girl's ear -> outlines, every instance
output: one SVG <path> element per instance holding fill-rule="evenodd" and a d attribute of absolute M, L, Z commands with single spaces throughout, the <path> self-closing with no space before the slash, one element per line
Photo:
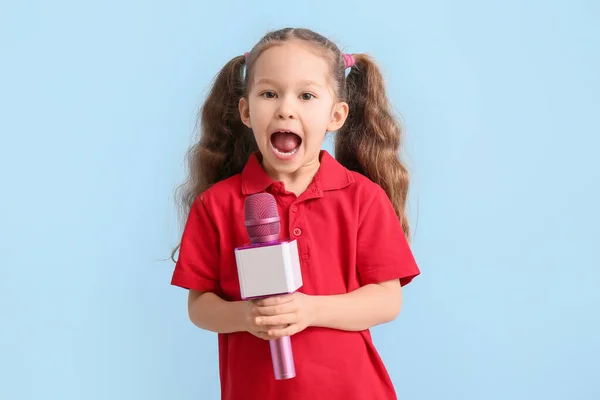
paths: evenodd
<path fill-rule="evenodd" d="M 348 115 L 349 109 L 349 105 L 345 102 L 339 102 L 333 106 L 332 111 L 331 118 L 328 126 L 327 131 L 331 132 L 339 130 L 343 125 Z"/>
<path fill-rule="evenodd" d="M 251 129 L 252 128 L 250 119 L 249 108 L 249 104 L 247 99 L 243 97 L 241 98 L 240 98 L 238 106 L 240 115 L 242 121 L 247 127 Z"/>

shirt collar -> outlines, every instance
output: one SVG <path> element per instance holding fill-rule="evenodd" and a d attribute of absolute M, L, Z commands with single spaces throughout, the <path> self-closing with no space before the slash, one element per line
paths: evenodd
<path fill-rule="evenodd" d="M 355 181 L 352 174 L 325 150 L 320 150 L 320 166 L 310 186 L 315 190 L 315 194 L 322 194 L 322 191 L 335 190 L 340 189 L 349 185 Z M 260 164 L 260 154 L 257 152 L 252 153 L 241 174 L 242 182 L 242 193 L 248 195 L 258 193 L 263 191 L 276 182 L 269 176 Z"/>

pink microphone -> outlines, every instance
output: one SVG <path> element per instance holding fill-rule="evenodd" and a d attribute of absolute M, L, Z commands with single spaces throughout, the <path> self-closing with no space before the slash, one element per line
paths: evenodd
<path fill-rule="evenodd" d="M 245 203 L 245 224 L 252 245 L 236 248 L 235 253 L 242 299 L 263 298 L 279 294 L 292 293 L 302 286 L 302 280 L 296 240 L 280 240 L 280 219 L 274 197 L 266 192 L 248 196 Z M 269 340 L 275 379 L 279 380 L 292 378 L 296 376 L 291 342 L 291 338 L 287 336 L 279 339 Z"/>

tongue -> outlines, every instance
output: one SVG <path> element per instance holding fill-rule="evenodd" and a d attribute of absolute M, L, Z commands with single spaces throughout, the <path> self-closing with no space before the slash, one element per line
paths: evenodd
<path fill-rule="evenodd" d="M 296 134 L 284 132 L 276 132 L 272 137 L 272 142 L 275 148 L 283 152 L 289 152 L 293 150 L 300 145 L 300 138 Z"/>

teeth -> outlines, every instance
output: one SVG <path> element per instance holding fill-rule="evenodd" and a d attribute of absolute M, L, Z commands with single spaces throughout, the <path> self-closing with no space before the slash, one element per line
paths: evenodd
<path fill-rule="evenodd" d="M 298 148 L 296 148 L 289 152 L 283 152 L 272 146 L 273 150 L 277 153 L 284 156 L 290 156 L 297 152 Z"/>

